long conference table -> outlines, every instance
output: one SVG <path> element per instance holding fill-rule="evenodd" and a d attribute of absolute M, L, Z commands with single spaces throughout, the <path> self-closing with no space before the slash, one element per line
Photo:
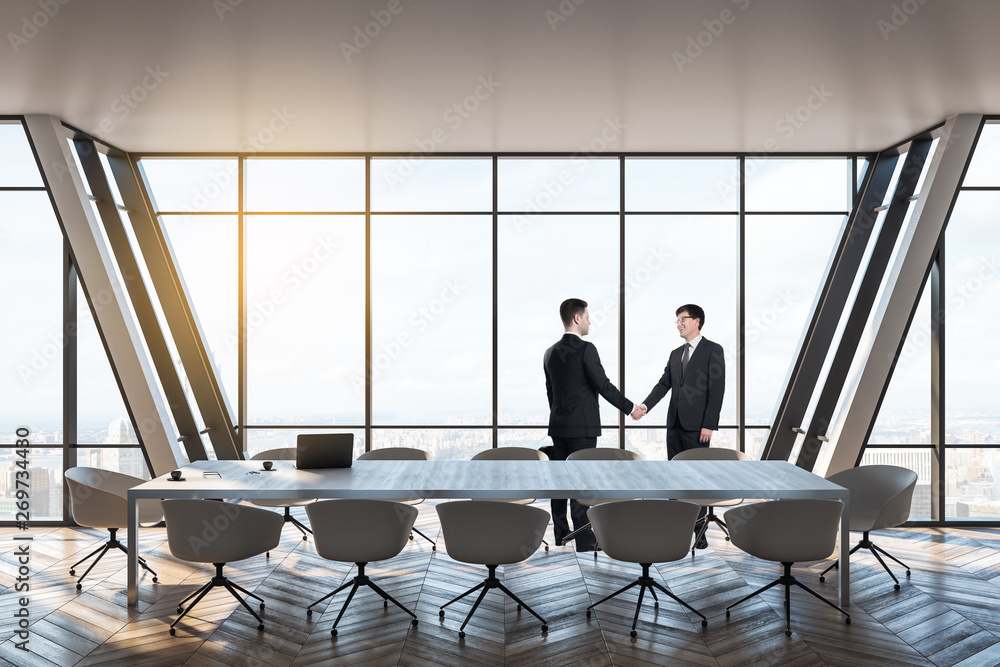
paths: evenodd
<path fill-rule="evenodd" d="M 419 498 L 442 499 L 586 498 L 765 499 L 828 498 L 844 502 L 840 531 L 839 601 L 842 607 L 849 605 L 849 492 L 844 487 L 783 461 L 363 461 L 344 469 L 297 470 L 292 461 L 275 461 L 273 471 L 263 473 L 260 461 L 198 461 L 181 467 L 184 481 L 171 481 L 166 474 L 128 490 L 128 532 L 130 544 L 138 545 L 137 500 L 183 498 L 254 499 L 367 498 L 400 499 Z M 128 549 L 127 595 L 129 606 L 138 606 L 138 548 Z"/>

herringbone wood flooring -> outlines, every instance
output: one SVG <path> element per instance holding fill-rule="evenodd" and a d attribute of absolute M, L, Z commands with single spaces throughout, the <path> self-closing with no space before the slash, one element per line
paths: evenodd
<path fill-rule="evenodd" d="M 444 619 L 438 618 L 438 606 L 482 579 L 486 570 L 450 560 L 442 539 L 437 554 L 418 536 L 397 558 L 367 567 L 372 579 L 418 615 L 420 624 L 412 628 L 402 610 L 384 606 L 373 592 L 359 591 L 333 639 L 329 632 L 347 592 L 305 614 L 305 607 L 353 576 L 353 567 L 323 559 L 287 525 L 280 546 L 270 554 L 227 565 L 227 575 L 266 600 L 265 631 L 225 591 L 213 592 L 179 625 L 176 637 L 166 632 L 180 600 L 209 579 L 214 570 L 172 559 L 167 549 L 163 527 L 141 530 L 141 551 L 160 576 L 156 585 L 144 574 L 137 611 L 125 605 L 125 559 L 120 553 L 107 555 L 76 592 L 68 567 L 95 547 L 107 533 L 79 528 L 32 528 L 30 575 L 30 652 L 15 649 L 18 601 L 14 529 L 0 529 L 0 663 L 29 666 L 114 665 L 268 666 L 307 665 L 432 665 L 601 666 L 892 665 L 981 666 L 1000 664 L 1000 529 L 898 529 L 873 535 L 876 542 L 910 565 L 913 575 L 897 592 L 872 556 L 860 551 L 852 560 L 852 624 L 846 626 L 837 612 L 802 592 L 792 592 L 792 637 L 785 637 L 781 587 L 736 608 L 727 620 L 724 607 L 778 577 L 780 566 L 750 557 L 726 542 L 716 528 L 709 531 L 711 547 L 682 561 L 656 566 L 654 577 L 709 618 L 709 626 L 661 593 L 659 609 L 646 597 L 640 614 L 637 639 L 628 636 L 638 592 L 604 603 L 589 620 L 584 608 L 635 578 L 639 566 L 560 548 L 537 552 L 525 562 L 497 570 L 503 582 L 549 621 L 544 635 L 537 620 L 494 591 L 489 594 L 460 641 L 457 632 L 474 596 L 450 606 Z M 795 573 L 803 582 L 836 601 L 835 576 L 822 585 L 817 576 L 829 561 L 796 565 Z M 436 540 L 441 535 L 432 503 L 423 504 L 417 526 Z"/>

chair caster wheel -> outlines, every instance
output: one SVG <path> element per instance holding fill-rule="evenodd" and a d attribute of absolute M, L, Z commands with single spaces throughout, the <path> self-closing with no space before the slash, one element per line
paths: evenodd
<path fill-rule="evenodd" d="M 906 576 L 909 577 L 910 577 L 911 573 L 911 571 L 909 570 L 906 571 Z"/>
<path fill-rule="evenodd" d="M 70 568 L 69 573 L 71 576 L 75 576 L 75 570 Z"/>
<path fill-rule="evenodd" d="M 850 617 L 846 617 L 845 622 L 845 624 L 850 625 L 851 621 Z"/>
<path fill-rule="evenodd" d="M 338 630 L 335 628 L 334 627 L 331 631 L 331 636 L 336 637 L 338 634 Z"/>
<path fill-rule="evenodd" d="M 175 628 L 170 628 L 169 630 L 169 634 L 173 636 L 176 635 L 176 631 Z"/>
<path fill-rule="evenodd" d="M 592 614 L 591 610 L 588 609 L 586 612 L 587 618 L 591 618 Z"/>
<path fill-rule="evenodd" d="M 707 620 L 703 619 L 701 622 L 702 627 L 707 627 L 708 623 Z"/>
<path fill-rule="evenodd" d="M 825 576 L 820 575 L 819 580 L 821 582 L 825 582 Z"/>
<path fill-rule="evenodd" d="M 632 638 L 636 638 L 637 636 L 637 632 L 634 630 L 633 629 L 630 633 L 630 635 Z"/>
<path fill-rule="evenodd" d="M 541 631 L 543 632 L 547 632 L 548 631 L 548 627 L 547 624 L 543 624 L 541 627 Z"/>
<path fill-rule="evenodd" d="M 270 557 L 270 553 L 268 550 L 265 554 L 265 556 L 268 560 Z"/>
<path fill-rule="evenodd" d="M 260 610 L 264 610 L 265 609 L 265 605 L 262 601 L 262 603 L 260 603 L 259 608 Z"/>
<path fill-rule="evenodd" d="M 730 616 L 730 611 L 728 610 L 726 610 L 726 617 L 729 618 Z"/>
<path fill-rule="evenodd" d="M 312 613 L 312 609 L 307 609 L 306 612 L 307 616 L 310 616 L 311 618 Z"/>
<path fill-rule="evenodd" d="M 597 561 L 598 559 L 598 552 L 596 549 L 594 552 L 594 560 Z"/>
<path fill-rule="evenodd" d="M 178 614 L 183 613 L 183 607 L 178 606 L 177 608 L 177 612 Z"/>
<path fill-rule="evenodd" d="M 415 618 L 411 620 L 411 625 L 415 627 L 416 626 L 418 625 L 418 619 Z"/>
<path fill-rule="evenodd" d="M 659 607 L 658 601 L 654 601 L 654 608 L 658 609 Z"/>
<path fill-rule="evenodd" d="M 441 610 L 439 610 L 439 618 L 443 619 L 445 617 L 445 613 L 443 609 Z"/>
<path fill-rule="evenodd" d="M 725 541 L 731 541 L 730 535 L 729 537 L 728 534 L 725 538 Z"/>
<path fill-rule="evenodd" d="M 459 634 L 459 638 L 465 638 L 466 635 L 464 631 L 460 631 Z"/>
<path fill-rule="evenodd" d="M 414 536 L 412 535 L 413 534 L 409 535 L 409 541 L 413 541 L 414 540 Z"/>
<path fill-rule="evenodd" d="M 789 637 L 790 637 L 792 633 L 791 632 L 790 630 L 786 630 L 785 633 L 786 636 Z"/>
<path fill-rule="evenodd" d="M 516 606 L 516 611 L 520 612 L 521 610 L 521 606 L 522 605 L 518 604 Z"/>
<path fill-rule="evenodd" d="M 546 551 L 544 552 L 549 552 L 549 547 L 547 544 L 544 549 Z"/>
<path fill-rule="evenodd" d="M 302 541 L 306 541 L 308 540 L 308 536 L 307 535 L 303 535 L 302 539 L 304 540 Z"/>
<path fill-rule="evenodd" d="M 156 577 L 154 576 L 152 580 L 153 583 L 158 583 L 158 577 Z"/>
<path fill-rule="evenodd" d="M 436 554 L 436 545 L 433 545 L 432 548 L 432 552 L 435 552 Z"/>
<path fill-rule="evenodd" d="M 384 600 L 383 603 L 384 608 L 387 608 L 388 606 L 388 602 Z"/>
<path fill-rule="evenodd" d="M 259 631 L 263 631 L 264 630 L 264 626 L 262 623 L 258 625 L 257 628 Z"/>
<path fill-rule="evenodd" d="M 78 583 L 76 585 L 76 589 L 77 591 L 81 591 L 82 589 L 82 584 Z"/>
<path fill-rule="evenodd" d="M 900 586 L 898 583 L 894 585 L 894 589 L 896 590 L 900 590 Z"/>

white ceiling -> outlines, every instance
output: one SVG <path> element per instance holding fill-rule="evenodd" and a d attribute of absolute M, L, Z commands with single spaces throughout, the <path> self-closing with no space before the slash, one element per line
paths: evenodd
<path fill-rule="evenodd" d="M 648 0 L 349 0 L 339 2 L 251 0 L 3 0 L 0 21 L 6 44 L 0 45 L 0 113 L 50 113 L 129 151 L 575 151 L 587 146 L 607 151 L 868 151 L 881 149 L 959 112 L 1000 112 L 1000 3 L 989 0 L 714 0 L 705 2 Z M 375 33 L 373 11 L 390 20 L 348 61 L 342 49 L 366 26 Z M 674 53 L 684 54 L 692 39 L 707 45 L 679 68 Z M 498 83 L 492 91 L 480 86 L 481 102 L 473 97 L 484 79 Z M 467 103 L 463 118 L 452 107 Z"/>

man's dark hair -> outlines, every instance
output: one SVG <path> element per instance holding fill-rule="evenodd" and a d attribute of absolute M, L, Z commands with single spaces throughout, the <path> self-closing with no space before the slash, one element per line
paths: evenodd
<path fill-rule="evenodd" d="M 705 314 L 703 309 L 697 305 L 693 304 L 686 304 L 681 306 L 675 311 L 675 315 L 680 315 L 681 313 L 686 311 L 690 317 L 699 319 L 699 331 L 704 328 L 705 320 Z"/>
<path fill-rule="evenodd" d="M 573 323 L 575 316 L 582 313 L 588 306 L 587 302 L 576 298 L 571 298 L 564 301 L 560 306 L 560 316 L 564 325 L 568 327 Z"/>

